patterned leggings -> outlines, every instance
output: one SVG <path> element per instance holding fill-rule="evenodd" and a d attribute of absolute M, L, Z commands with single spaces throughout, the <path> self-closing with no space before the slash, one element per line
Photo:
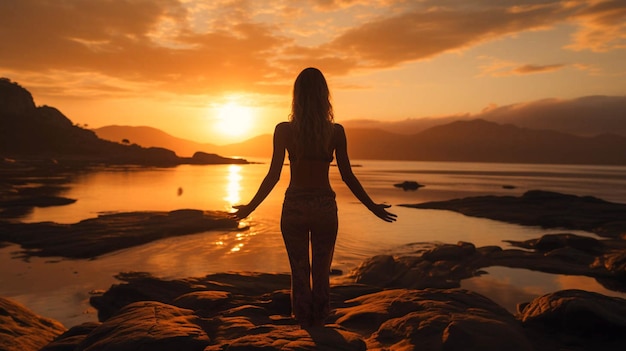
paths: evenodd
<path fill-rule="evenodd" d="M 301 326 L 322 326 L 330 310 L 330 296 L 329 275 L 338 228 L 337 207 L 335 199 L 335 193 L 331 190 L 316 190 L 288 188 L 284 200 L 281 219 L 281 229 L 289 259 L 292 273 L 291 278 L 292 313 Z M 309 262 L 309 241 L 311 245 L 311 262 Z"/>

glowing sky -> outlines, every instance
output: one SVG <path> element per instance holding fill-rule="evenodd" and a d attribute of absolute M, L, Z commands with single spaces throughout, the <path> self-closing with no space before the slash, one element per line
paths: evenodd
<path fill-rule="evenodd" d="M 529 0 L 423 0 L 419 1 L 385 0 L 371 1 L 349 0 L 255 1 L 131 0 L 0 0 L 0 75 L 19 83 L 33 94 L 36 104 L 56 106 L 74 122 L 91 127 L 114 125 L 152 125 L 173 135 L 203 142 L 223 143 L 241 140 L 260 133 L 270 133 L 277 122 L 287 119 L 292 82 L 300 70 L 311 65 L 323 70 L 331 86 L 337 121 L 357 119 L 398 120 L 409 118 L 476 113 L 487 107 L 550 98 L 566 99 L 589 95 L 624 95 L 626 91 L 626 1 L 573 0 L 569 1 Z M 239 116 L 235 123 L 223 121 L 227 111 Z M 249 128 L 228 133 L 228 125 L 245 125 Z"/>

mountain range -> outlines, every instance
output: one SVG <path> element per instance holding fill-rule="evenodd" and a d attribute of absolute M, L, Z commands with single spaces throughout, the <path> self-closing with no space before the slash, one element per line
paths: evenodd
<path fill-rule="evenodd" d="M 521 163 L 592 164 L 626 165 L 626 137 L 615 134 L 601 134 L 593 136 L 580 136 L 553 130 L 524 128 L 509 124 L 501 124 L 481 119 L 462 119 L 426 128 L 419 132 L 411 134 L 390 132 L 382 129 L 350 127 L 346 126 L 350 158 L 357 159 L 488 162 Z M 237 144 L 224 145 L 202 144 L 174 137 L 155 128 L 141 127 L 110 126 L 93 130 L 102 138 L 119 141 L 125 138 L 146 146 L 164 145 L 180 154 L 185 154 L 197 149 L 223 155 L 253 157 L 271 157 L 272 135 L 262 135 Z"/>
<path fill-rule="evenodd" d="M 393 122 L 362 121 L 345 123 L 349 153 L 352 159 L 537 163 L 626 165 L 626 97 L 588 97 L 572 100 L 544 100 L 532 103 L 490 108 L 475 116 L 461 116 L 438 119 L 422 119 Z M 271 157 L 272 135 L 261 135 L 240 143 L 228 145 L 202 144 L 172 136 L 155 128 L 141 127 L 112 126 L 89 130 L 76 126 L 56 108 L 47 106 L 36 106 L 31 94 L 27 90 L 5 78 L 0 78 L 0 157 L 48 158 L 119 164 L 174 165 L 184 163 L 245 163 L 243 159 L 219 157 Z M 403 127 L 400 132 L 392 128 Z"/>
<path fill-rule="evenodd" d="M 604 134 L 616 134 L 626 137 L 626 96 L 606 96 L 596 95 L 564 100 L 560 99 L 544 99 L 530 102 L 499 106 L 491 106 L 476 114 L 467 114 L 432 117 L 412 118 L 396 121 L 358 120 L 350 120 L 342 122 L 345 128 L 355 128 L 380 129 L 401 134 L 415 134 L 432 127 L 462 120 L 481 119 L 502 124 L 511 124 L 524 128 L 553 130 L 575 135 L 589 137 Z"/>

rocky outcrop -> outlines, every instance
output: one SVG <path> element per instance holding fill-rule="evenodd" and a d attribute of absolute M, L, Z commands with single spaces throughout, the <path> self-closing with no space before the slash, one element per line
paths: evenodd
<path fill-rule="evenodd" d="M 0 78 L 0 156 L 18 159 L 52 159 L 64 163 L 88 165 L 95 164 L 124 164 L 158 166 L 172 166 L 189 163 L 198 164 L 211 164 L 248 163 L 244 160 L 221 157 L 180 158 L 173 151 L 158 147 L 151 147 L 145 148 L 135 144 L 127 145 L 116 143 L 98 138 L 94 132 L 76 125 L 56 108 L 48 106 L 36 106 L 31 94 L 21 86 L 5 78 Z"/>
<path fill-rule="evenodd" d="M 32 95 L 28 91 L 17 84 L 12 82 L 6 78 L 0 78 L 0 115 L 19 115 L 29 113 L 35 110 L 36 108 Z"/>
<path fill-rule="evenodd" d="M 95 296 L 91 302 L 100 310 L 101 322 L 84 324 L 70 329 L 47 346 L 41 351 L 80 350 L 134 350 L 138 349 L 165 350 L 177 349 L 213 351 L 222 350 L 414 350 L 556 350 L 621 349 L 626 346 L 625 319 L 626 300 L 575 290 L 558 291 L 529 301 L 520 301 L 520 314 L 513 315 L 484 296 L 464 289 L 417 289 L 401 288 L 384 290 L 361 284 L 336 285 L 331 287 L 331 305 L 333 309 L 325 327 L 300 329 L 290 317 L 289 276 L 282 274 L 218 274 L 178 280 L 163 280 L 144 274 L 123 275 L 125 282 L 114 286 L 100 296 Z"/>
<path fill-rule="evenodd" d="M 424 185 L 417 183 L 419 182 L 413 181 L 405 181 L 401 183 L 394 184 L 394 187 L 402 188 L 405 191 L 413 191 L 419 189 L 420 187 L 424 187 Z"/>
<path fill-rule="evenodd" d="M 612 290 L 626 291 L 626 254 L 626 243 L 622 240 L 601 240 L 565 233 L 545 235 L 538 239 L 510 243 L 527 250 L 511 249 L 504 250 L 497 246 L 475 247 L 472 243 L 461 242 L 454 244 L 441 244 L 421 252 L 396 256 L 388 255 L 379 255 L 366 260 L 350 274 L 356 282 L 387 288 L 407 287 L 417 289 L 432 287 L 443 288 L 459 287 L 461 280 L 477 276 L 483 273 L 481 269 L 493 266 L 520 268 L 551 273 L 570 275 L 582 275 L 595 278 L 599 283 Z"/>
<path fill-rule="evenodd" d="M 71 258 L 93 258 L 103 254 L 164 238 L 189 234 L 218 229 L 237 229 L 239 223 L 225 212 L 186 209 L 167 212 L 152 211 L 148 212 L 137 212 L 106 214 L 72 224 L 60 224 L 51 222 L 27 223 L 0 221 L 0 241 L 5 241 L 20 244 L 24 251 L 24 256 L 57 256 Z"/>
<path fill-rule="evenodd" d="M 531 342 L 527 339 L 518 321 L 504 309 L 485 297 L 467 290 L 457 289 L 440 290 L 436 289 L 413 290 L 408 289 L 386 290 L 345 301 L 349 306 L 335 310 L 336 323 L 347 329 L 356 331 L 365 337 L 369 349 L 375 349 L 475 350 L 532 350 Z"/>
<path fill-rule="evenodd" d="M 143 301 L 127 305 L 115 315 L 89 332 L 77 345 L 77 349 L 94 351 L 101 350 L 108 350 L 131 351 L 145 349 L 157 351 L 180 350 L 202 350 L 210 344 L 210 339 L 201 326 L 203 322 L 193 311 L 154 301 Z"/>
<path fill-rule="evenodd" d="M 196 152 L 187 162 L 191 164 L 208 164 L 229 163 L 237 164 L 238 163 L 243 164 L 248 163 L 245 159 L 235 159 L 225 158 L 216 154 L 212 154 L 203 152 Z"/>
<path fill-rule="evenodd" d="M 59 322 L 46 318 L 37 315 L 22 305 L 14 301 L 0 297 L 0 350 L 7 351 L 21 351 L 38 350 L 66 331 L 65 327 Z"/>
<path fill-rule="evenodd" d="M 538 190 L 527 191 L 522 197 L 504 196 L 485 196 L 471 197 L 438 202 L 430 202 L 418 204 L 400 205 L 402 206 L 423 209 L 438 209 L 455 211 L 470 216 L 486 218 L 524 225 L 540 226 L 546 228 L 560 228 L 582 230 L 592 232 L 605 237 L 626 239 L 626 204 L 613 203 L 589 196 L 578 196 Z"/>
<path fill-rule="evenodd" d="M 519 319 L 530 337 L 536 337 L 541 341 L 540 345 L 542 350 L 549 350 L 562 349 L 562 345 L 572 345 L 570 349 L 597 350 L 620 350 L 626 348 L 626 300 L 620 298 L 610 297 L 595 293 L 579 290 L 564 290 L 541 296 L 528 303 L 521 304 Z M 546 334 L 550 334 L 551 338 L 546 338 Z"/>

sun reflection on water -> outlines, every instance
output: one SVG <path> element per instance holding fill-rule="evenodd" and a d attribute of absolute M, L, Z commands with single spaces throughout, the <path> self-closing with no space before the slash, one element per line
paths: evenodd
<path fill-rule="evenodd" d="M 224 252 L 225 254 L 229 254 L 241 252 L 246 252 L 250 250 L 243 250 L 250 242 L 257 233 L 255 231 L 247 230 L 245 232 L 233 233 L 229 233 L 222 235 L 216 240 L 212 241 L 212 245 L 217 249 Z"/>
<path fill-rule="evenodd" d="M 228 168 L 228 172 L 226 177 L 227 181 L 225 191 L 226 189 L 226 195 L 223 199 L 228 202 L 228 209 L 231 210 L 233 205 L 235 205 L 239 203 L 241 199 L 240 195 L 241 187 L 241 183 L 242 177 L 240 173 L 242 168 L 240 165 L 230 165 Z"/>

